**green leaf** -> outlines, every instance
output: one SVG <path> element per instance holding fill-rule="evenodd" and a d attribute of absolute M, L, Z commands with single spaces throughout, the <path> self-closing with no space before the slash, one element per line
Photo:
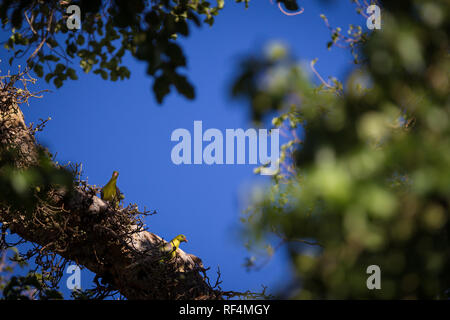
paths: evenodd
<path fill-rule="evenodd" d="M 43 77 L 43 69 L 42 65 L 36 64 L 33 69 L 37 76 L 39 77 Z"/>
<path fill-rule="evenodd" d="M 83 35 L 81 34 L 80 34 L 77 39 L 76 43 L 79 45 L 83 45 L 85 41 L 85 39 Z"/>
<path fill-rule="evenodd" d="M 75 70 L 72 68 L 68 68 L 66 72 L 66 74 L 69 78 L 73 80 L 77 80 L 78 78 L 78 77 Z"/>
<path fill-rule="evenodd" d="M 54 55 L 45 55 L 43 58 L 44 60 L 56 62 L 60 60 L 60 58 L 59 58 Z"/>
<path fill-rule="evenodd" d="M 195 90 L 194 88 L 189 82 L 185 76 L 177 75 L 176 75 L 174 80 L 174 84 L 178 92 L 183 95 L 187 98 L 190 99 L 194 99 L 195 95 Z"/>
<path fill-rule="evenodd" d="M 102 78 L 102 79 L 107 80 L 108 78 L 108 73 L 104 70 L 100 70 L 100 74 Z"/>
<path fill-rule="evenodd" d="M 163 75 L 155 79 L 153 86 L 153 90 L 155 93 L 158 103 L 162 103 L 163 100 L 165 96 L 169 93 L 170 93 L 170 83 L 167 78 L 167 77 Z"/>
<path fill-rule="evenodd" d="M 57 77 L 53 80 L 55 86 L 57 87 L 55 88 L 60 88 L 62 86 L 63 82 L 61 78 Z"/>
<path fill-rule="evenodd" d="M 45 79 L 45 80 L 48 84 L 49 82 L 54 75 L 55 77 L 54 73 L 47 73 L 44 79 Z"/>

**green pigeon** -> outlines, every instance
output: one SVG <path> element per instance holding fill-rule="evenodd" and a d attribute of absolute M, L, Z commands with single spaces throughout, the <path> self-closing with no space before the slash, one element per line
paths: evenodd
<path fill-rule="evenodd" d="M 114 171 L 111 178 L 107 184 L 102 188 L 101 193 L 101 199 L 111 202 L 116 208 L 119 204 L 120 200 L 124 199 L 124 196 L 120 191 L 116 184 L 119 173 L 116 171 Z"/>
<path fill-rule="evenodd" d="M 181 242 L 188 242 L 188 241 L 185 236 L 186 235 L 180 234 L 173 239 L 168 243 L 167 243 L 161 247 L 161 253 L 165 256 L 159 261 L 161 262 L 166 260 L 170 260 L 174 258 L 175 258 L 177 249 L 179 248 Z"/>

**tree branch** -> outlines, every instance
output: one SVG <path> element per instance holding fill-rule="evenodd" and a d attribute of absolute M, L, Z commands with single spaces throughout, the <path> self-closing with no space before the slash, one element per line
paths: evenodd
<path fill-rule="evenodd" d="M 82 184 L 69 189 L 58 187 L 50 188 L 44 195 L 36 193 L 37 204 L 31 213 L 20 210 L 9 204 L 0 201 L 0 222 L 2 226 L 26 240 L 36 244 L 41 248 L 32 252 L 44 261 L 41 257 L 59 255 L 66 261 L 73 261 L 91 270 L 106 283 L 128 299 L 222 299 L 221 291 L 211 287 L 204 273 L 204 269 L 200 259 L 179 249 L 175 258 L 169 261 L 161 262 L 160 248 L 165 242 L 161 237 L 146 230 L 137 207 L 133 205 L 123 208 L 114 208 L 96 196 L 97 188 Z M 25 123 L 22 112 L 16 102 L 18 93 L 23 95 L 23 91 L 16 90 L 9 84 L 0 86 L 0 151 L 12 149 L 19 150 L 14 160 L 14 166 L 21 171 L 38 164 L 39 146 L 34 138 L 33 133 Z"/>

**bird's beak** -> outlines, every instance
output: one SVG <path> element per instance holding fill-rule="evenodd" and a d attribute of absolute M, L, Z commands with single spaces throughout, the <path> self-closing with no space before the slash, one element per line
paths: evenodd
<path fill-rule="evenodd" d="M 184 241 L 187 243 L 188 241 L 185 237 Z"/>

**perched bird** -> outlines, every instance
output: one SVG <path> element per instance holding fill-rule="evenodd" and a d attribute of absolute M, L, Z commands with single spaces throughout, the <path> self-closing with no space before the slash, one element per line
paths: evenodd
<path fill-rule="evenodd" d="M 124 199 L 124 196 L 120 191 L 116 184 L 119 173 L 116 171 L 114 171 L 111 178 L 107 184 L 102 188 L 101 193 L 101 199 L 111 202 L 114 206 L 115 207 L 117 207 L 122 199 Z"/>
<path fill-rule="evenodd" d="M 186 235 L 180 234 L 173 239 L 168 243 L 167 243 L 161 247 L 161 253 L 163 254 L 163 258 L 160 261 L 160 262 L 173 259 L 176 255 L 176 252 L 179 247 L 181 242 L 188 242 L 185 236 Z"/>

